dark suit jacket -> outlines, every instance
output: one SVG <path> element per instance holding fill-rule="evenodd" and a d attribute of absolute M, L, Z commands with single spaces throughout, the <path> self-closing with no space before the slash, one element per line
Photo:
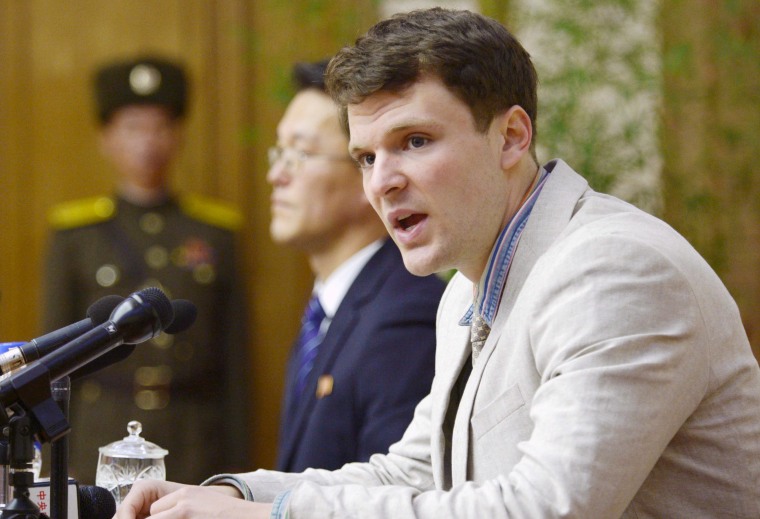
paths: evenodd
<path fill-rule="evenodd" d="M 282 471 L 299 472 L 307 468 L 337 469 L 347 462 L 367 460 L 374 453 L 387 451 L 389 446 L 400 438 L 411 420 L 416 404 L 429 392 L 434 370 L 435 316 L 445 284 L 438 276 L 418 277 L 407 272 L 396 245 L 389 239 L 369 261 L 351 286 L 333 318 L 321 345 L 303 397 L 296 403 L 291 402 L 286 390 L 281 424 L 277 468 Z M 287 388 L 292 382 L 295 368 L 292 354 L 287 373 Z"/>

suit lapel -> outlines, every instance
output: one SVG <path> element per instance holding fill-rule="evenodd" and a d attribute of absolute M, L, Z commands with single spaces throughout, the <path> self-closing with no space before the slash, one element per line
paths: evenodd
<path fill-rule="evenodd" d="M 358 310 L 352 308 L 339 317 L 337 312 L 319 348 L 314 365 L 305 386 L 303 395 L 293 408 L 288 421 L 288 430 L 284 432 L 288 440 L 283 444 L 282 455 L 289 463 L 303 435 L 308 424 L 308 419 L 317 402 L 316 392 L 319 376 L 329 372 L 331 367 L 340 351 L 345 345 L 345 337 L 358 319 Z"/>
<path fill-rule="evenodd" d="M 306 383 L 303 396 L 287 416 L 287 426 L 283 427 L 280 453 L 280 457 L 289 463 L 308 423 L 308 419 L 317 401 L 316 395 L 319 376 L 330 373 L 341 351 L 346 347 L 350 347 L 348 338 L 360 319 L 362 308 L 371 302 L 379 291 L 380 287 L 392 270 L 394 254 L 399 254 L 390 240 L 387 240 L 368 262 L 354 281 L 341 302 L 332 320 L 321 344 L 312 370 Z"/>
<path fill-rule="evenodd" d="M 297 340 L 291 348 L 291 352 L 287 366 L 285 386 L 285 391 L 283 400 L 279 432 L 277 460 L 277 468 L 285 470 L 289 463 L 293 448 L 294 442 L 296 437 L 294 424 L 299 405 L 294 399 L 292 388 L 295 380 Z"/>
<path fill-rule="evenodd" d="M 478 387 L 486 366 L 496 346 L 500 341 L 502 331 L 523 286 L 538 259 L 546 252 L 569 222 L 579 199 L 588 188 L 587 182 L 562 161 L 558 159 L 553 165 L 552 172 L 542 190 L 521 236 L 511 264 L 502 298 L 489 336 L 472 371 L 461 400 L 453 433 L 452 462 L 452 483 L 456 485 L 467 480 L 468 472 L 467 460 L 470 447 L 469 426 Z M 552 167 L 552 162 L 546 168 Z M 505 344 L 501 347 L 509 347 Z"/>

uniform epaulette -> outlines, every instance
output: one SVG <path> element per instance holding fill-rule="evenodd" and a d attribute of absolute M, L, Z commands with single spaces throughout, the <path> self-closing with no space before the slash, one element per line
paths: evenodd
<path fill-rule="evenodd" d="M 242 215 L 239 210 L 228 203 L 194 194 L 185 194 L 180 197 L 179 202 L 182 211 L 189 216 L 208 224 L 233 231 L 237 231 L 241 228 L 243 220 Z"/>
<path fill-rule="evenodd" d="M 71 201 L 58 204 L 52 207 L 48 213 L 48 221 L 52 228 L 58 230 L 63 230 L 76 228 L 103 222 L 108 220 L 113 217 L 116 211 L 114 199 L 104 196 Z"/>

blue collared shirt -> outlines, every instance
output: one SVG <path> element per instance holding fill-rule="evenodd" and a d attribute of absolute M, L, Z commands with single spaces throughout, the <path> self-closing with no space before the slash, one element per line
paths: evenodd
<path fill-rule="evenodd" d="M 538 181 L 525 201 L 499 235 L 492 250 L 484 272 L 478 284 L 474 302 L 459 322 L 463 326 L 471 326 L 474 315 L 481 315 L 489 326 L 492 326 L 504 290 L 512 259 L 518 244 L 520 236 L 526 225 L 531 212 L 549 174 L 545 168 L 541 168 Z"/>

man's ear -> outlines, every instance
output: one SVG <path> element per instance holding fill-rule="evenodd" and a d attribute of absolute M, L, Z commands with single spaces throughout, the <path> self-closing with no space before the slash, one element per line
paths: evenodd
<path fill-rule="evenodd" d="M 503 140 L 501 163 L 503 169 L 510 169 L 520 162 L 523 156 L 530 153 L 533 132 L 530 118 L 522 107 L 514 105 L 500 116 L 497 116 L 497 121 L 499 125 L 499 130 Z"/>

